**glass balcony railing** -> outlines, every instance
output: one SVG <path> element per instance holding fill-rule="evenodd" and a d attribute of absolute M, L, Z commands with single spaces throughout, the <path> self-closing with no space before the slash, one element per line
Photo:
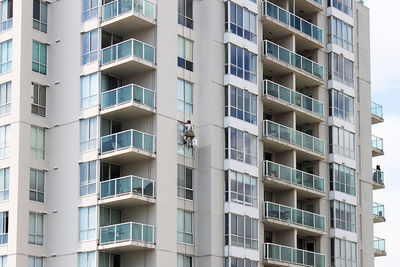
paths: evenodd
<path fill-rule="evenodd" d="M 322 192 L 326 191 L 325 190 L 325 179 L 302 171 L 269 161 L 263 161 L 263 175 L 273 177 L 289 182 L 293 184 L 299 185 L 315 190 Z"/>
<path fill-rule="evenodd" d="M 373 203 L 373 215 L 380 218 L 385 218 L 384 205 L 376 203 Z"/>
<path fill-rule="evenodd" d="M 124 104 L 128 102 L 134 101 L 137 103 L 145 105 L 154 108 L 155 106 L 155 92 L 151 90 L 142 87 L 134 84 L 123 86 L 118 88 L 101 93 L 101 108 L 104 109 Z"/>
<path fill-rule="evenodd" d="M 319 230 L 325 231 L 325 217 L 320 215 L 309 212 L 302 210 L 270 202 L 263 202 L 263 218 L 270 218 L 292 223 L 312 228 Z"/>
<path fill-rule="evenodd" d="M 316 267 L 325 267 L 326 265 L 325 259 L 325 255 L 319 253 L 303 250 L 285 246 L 268 243 L 264 244 L 264 258 L 267 260 L 275 260 L 290 263 L 297 265 L 311 266 Z"/>
<path fill-rule="evenodd" d="M 129 222 L 115 225 L 100 227 L 100 244 L 102 245 L 121 242 L 127 241 L 131 241 L 142 242 L 148 244 L 154 244 L 154 226 L 139 223 Z"/>
<path fill-rule="evenodd" d="M 151 153 L 155 153 L 155 136 L 151 135 L 138 131 L 134 130 L 129 130 L 121 132 L 101 137 L 101 153 L 113 152 L 116 151 L 128 148 L 134 148 L 146 151 Z"/>
<path fill-rule="evenodd" d="M 262 8 L 263 16 L 267 15 L 303 33 L 322 43 L 323 33 L 322 29 L 307 21 L 268 1 L 262 1 Z M 320 0 L 313 0 L 318 3 L 323 1 Z"/>
<path fill-rule="evenodd" d="M 300 107 L 305 110 L 309 111 L 319 116 L 324 117 L 324 112 L 323 103 L 320 102 L 310 97 L 278 84 L 268 80 L 264 80 L 264 95 L 269 95 L 277 98 L 293 105 Z"/>
<path fill-rule="evenodd" d="M 297 68 L 313 75 L 320 79 L 323 79 L 324 73 L 323 66 L 311 60 L 293 52 L 268 40 L 264 40 L 264 56 L 268 55 L 293 66 Z"/>
<path fill-rule="evenodd" d="M 376 116 L 383 119 L 383 106 L 378 104 L 374 102 L 371 102 L 371 113 Z"/>
<path fill-rule="evenodd" d="M 276 138 L 282 141 L 288 142 L 301 148 L 303 148 L 319 154 L 323 156 L 325 153 L 325 141 L 315 137 L 293 129 L 289 127 L 267 120 L 263 120 L 263 136 L 266 136 Z"/>
<path fill-rule="evenodd" d="M 373 136 L 372 137 L 372 148 L 375 149 L 382 151 L 383 151 L 383 139 L 379 137 Z"/>
<path fill-rule="evenodd" d="M 154 182 L 151 180 L 133 176 L 128 176 L 106 181 L 101 182 L 101 198 L 105 198 L 114 197 L 131 193 L 136 195 L 145 197 L 150 198 L 154 198 Z"/>
<path fill-rule="evenodd" d="M 156 8 L 155 4 L 149 1 L 145 0 L 116 0 L 103 5 L 103 11 L 102 15 L 104 21 L 108 20 L 125 13 L 131 11 L 135 11 L 145 16 L 150 18 L 155 19 Z"/>
<path fill-rule="evenodd" d="M 372 177 L 374 182 L 377 183 L 384 185 L 384 172 L 383 172 L 379 170 L 373 169 L 372 172 Z"/>
<path fill-rule="evenodd" d="M 119 43 L 102 49 L 102 63 L 103 65 L 111 63 L 125 58 L 130 56 L 134 56 L 152 63 L 155 63 L 155 48 L 149 45 L 135 39 L 130 39 Z"/>
<path fill-rule="evenodd" d="M 379 237 L 374 237 L 374 249 L 380 252 L 385 252 L 385 239 L 377 238 Z"/>

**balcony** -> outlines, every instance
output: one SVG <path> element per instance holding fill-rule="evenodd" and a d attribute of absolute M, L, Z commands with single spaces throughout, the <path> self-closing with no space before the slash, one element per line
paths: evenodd
<path fill-rule="evenodd" d="M 384 155 L 383 146 L 383 139 L 379 137 L 373 136 L 372 137 L 372 155 L 373 157 L 380 156 Z"/>
<path fill-rule="evenodd" d="M 316 197 L 321 197 L 325 196 L 325 179 L 302 171 L 269 161 L 263 161 L 263 169 L 264 183 L 266 183 L 270 189 L 285 190 L 291 189 L 295 188 L 299 190 L 298 192 L 298 196 L 309 197 L 313 198 Z"/>
<path fill-rule="evenodd" d="M 374 255 L 375 257 L 386 256 L 385 244 L 385 240 L 377 237 L 374 237 Z"/>
<path fill-rule="evenodd" d="M 298 153 L 298 160 L 320 160 L 324 158 L 325 152 L 325 144 L 324 140 L 315 137 L 293 129 L 289 127 L 267 120 L 263 120 L 263 137 L 264 141 L 268 146 L 276 151 L 283 151 L 296 150 Z"/>
<path fill-rule="evenodd" d="M 299 87 L 303 87 L 309 86 L 309 87 L 322 85 L 324 82 L 324 70 L 323 66 L 305 57 L 291 51 L 268 40 L 264 40 L 263 51 L 264 73 L 268 73 L 271 72 L 275 75 L 283 75 L 295 72 L 297 75 L 297 79 Z"/>
<path fill-rule="evenodd" d="M 282 230 L 295 228 L 298 229 L 298 232 L 308 235 L 315 235 L 319 236 L 325 234 L 325 217 L 323 216 L 306 211 L 270 202 L 263 202 L 263 213 L 264 223 L 269 225 L 270 229 L 275 230 Z"/>
<path fill-rule="evenodd" d="M 375 124 L 380 123 L 384 121 L 383 114 L 383 106 L 378 104 L 374 102 L 371 102 L 371 124 Z"/>
<path fill-rule="evenodd" d="M 300 123 L 302 121 L 310 123 L 315 123 L 324 121 L 324 108 L 323 103 L 310 97 L 283 86 L 277 83 L 273 82 L 269 80 L 264 80 L 263 87 L 263 102 L 267 105 L 269 109 L 272 109 L 272 112 L 277 114 L 282 113 L 289 111 L 294 111 L 298 114 L 297 118 Z"/>
<path fill-rule="evenodd" d="M 373 203 L 373 210 L 374 220 L 373 218 L 374 223 L 386 222 L 384 221 L 386 221 L 384 209 L 384 205 L 376 203 Z"/>
<path fill-rule="evenodd" d="M 155 70 L 155 48 L 152 46 L 144 43 L 135 39 L 130 39 L 119 43 L 102 49 L 101 53 L 102 55 L 102 62 L 101 71 L 107 74 L 121 78 L 125 78 L 132 75 L 151 70 Z"/>
<path fill-rule="evenodd" d="M 106 114 L 108 118 L 112 119 L 125 120 L 142 116 L 153 114 L 156 112 L 155 107 L 155 92 L 153 91 L 134 84 L 130 84 L 118 88 L 101 93 L 101 116 Z"/>
<path fill-rule="evenodd" d="M 112 207 L 132 207 L 138 205 L 151 203 L 155 203 L 154 186 L 154 181 L 147 179 L 134 176 L 128 176 L 119 178 L 101 182 L 100 187 L 101 191 L 100 196 L 100 202 L 103 206 Z"/>
<path fill-rule="evenodd" d="M 374 190 L 378 189 L 382 189 L 385 188 L 384 181 L 384 172 L 383 172 L 379 170 L 374 169 L 372 170 L 373 188 Z"/>
<path fill-rule="evenodd" d="M 130 222 L 119 224 L 109 226 L 105 226 L 100 228 L 100 239 L 99 250 L 106 250 L 109 252 L 113 251 L 118 252 L 140 250 L 147 248 L 155 249 L 155 228 L 154 226 L 138 223 Z"/>
<path fill-rule="evenodd" d="M 298 44 L 298 48 L 318 49 L 323 47 L 323 33 L 322 29 L 306 20 L 274 4 L 268 1 L 262 1 L 262 21 L 264 25 L 264 35 L 268 36 L 269 32 L 273 32 L 274 38 L 279 39 L 285 36 L 294 34 L 296 38 L 296 44 Z M 322 10 L 315 10 L 315 13 Z M 311 10 L 307 8 L 306 10 Z"/>
<path fill-rule="evenodd" d="M 121 164 L 135 160 L 139 160 L 150 159 L 155 157 L 155 136 L 131 129 L 131 130 L 124 131 L 117 133 L 101 137 L 101 154 L 100 159 L 105 159 L 112 163 L 121 163 Z"/>
<path fill-rule="evenodd" d="M 102 23 L 101 25 L 103 29 L 108 31 L 113 32 L 121 36 L 126 35 L 130 33 L 152 27 L 156 26 L 156 4 L 146 0 L 115 0 L 102 6 Z"/>
<path fill-rule="evenodd" d="M 285 246 L 269 243 L 264 243 L 264 263 L 268 266 L 304 266 L 321 267 L 325 267 L 326 265 L 325 255 L 319 253 L 303 250 Z"/>

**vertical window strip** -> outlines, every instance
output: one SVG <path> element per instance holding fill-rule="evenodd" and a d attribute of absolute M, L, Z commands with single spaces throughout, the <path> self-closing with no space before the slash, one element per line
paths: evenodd
<path fill-rule="evenodd" d="M 29 199 L 33 201 L 40 202 L 44 202 L 45 182 L 45 175 L 44 171 L 42 171 L 34 169 L 30 169 L 30 184 Z"/>
<path fill-rule="evenodd" d="M 81 109 L 84 109 L 98 105 L 99 80 L 99 76 L 97 72 L 92 74 L 81 77 Z"/>
<path fill-rule="evenodd" d="M 178 176 L 177 183 L 178 188 L 177 193 L 178 191 L 178 197 L 181 198 L 189 200 L 193 200 L 193 174 L 194 170 L 190 168 L 178 164 L 178 168 L 177 172 Z"/>
<path fill-rule="evenodd" d="M 193 41 L 192 41 L 181 36 L 178 36 L 178 66 L 185 69 L 189 71 L 193 71 Z"/>
<path fill-rule="evenodd" d="M 193 84 L 182 79 L 178 79 L 178 110 L 185 112 L 189 114 L 193 114 Z"/>
<path fill-rule="evenodd" d="M 182 210 L 178 210 L 178 234 L 177 232 L 178 238 L 178 242 L 188 244 L 192 244 L 194 243 L 193 230 L 193 213 L 186 211 Z"/>
<path fill-rule="evenodd" d="M 36 41 L 33 41 L 32 51 L 32 71 L 42 74 L 46 75 L 47 73 L 47 45 L 44 44 Z"/>
<path fill-rule="evenodd" d="M 96 206 L 90 206 L 92 207 L 87 207 L 79 208 L 79 241 L 90 240 L 92 240 L 96 238 L 97 218 Z"/>
<path fill-rule="evenodd" d="M 98 1 L 96 0 L 82 0 L 82 22 L 84 22 L 98 17 Z"/>
<path fill-rule="evenodd" d="M 47 3 L 44 2 L 39 0 L 33 0 L 33 29 L 40 31 L 44 33 L 47 33 L 47 20 L 48 16 L 47 11 L 48 13 L 48 7 Z"/>
<path fill-rule="evenodd" d="M 96 186 L 97 170 L 97 166 L 96 161 L 89 161 L 91 162 L 80 163 L 80 196 L 83 196 L 92 194 L 96 193 Z"/>
<path fill-rule="evenodd" d="M 28 243 L 30 244 L 43 246 L 43 230 L 44 218 L 43 214 L 36 213 L 30 212 L 29 215 L 29 234 Z"/>
<path fill-rule="evenodd" d="M 46 90 L 47 92 L 46 86 L 37 84 L 36 83 L 32 83 L 33 92 L 31 108 L 31 113 L 42 117 L 46 117 Z"/>
<path fill-rule="evenodd" d="M 6 83 L 0 84 L 0 116 L 10 114 L 11 110 L 11 81 Z"/>
<path fill-rule="evenodd" d="M 1 53 L 0 54 L 0 74 L 2 74 L 8 72 L 12 70 L 12 46 L 13 42 L 11 39 L 0 44 Z"/>
<path fill-rule="evenodd" d="M 0 23 L 1 21 L 0 32 L 5 31 L 12 28 L 13 26 L 13 0 L 5 0 L 0 3 L 1 5 L 1 10 L 0 12 L 1 16 Z"/>
<path fill-rule="evenodd" d="M 45 129 L 40 127 L 34 126 L 32 124 L 31 129 L 31 157 L 35 159 L 44 160 L 45 158 Z"/>

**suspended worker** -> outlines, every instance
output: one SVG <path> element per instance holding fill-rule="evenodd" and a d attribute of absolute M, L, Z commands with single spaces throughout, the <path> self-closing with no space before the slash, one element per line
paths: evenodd
<path fill-rule="evenodd" d="M 193 145 L 193 141 L 192 143 L 194 136 L 195 138 L 194 132 L 194 128 L 190 120 L 186 120 L 188 121 L 185 123 L 181 123 L 181 124 L 184 128 L 184 140 L 183 144 L 188 144 L 189 147 L 192 147 Z"/>

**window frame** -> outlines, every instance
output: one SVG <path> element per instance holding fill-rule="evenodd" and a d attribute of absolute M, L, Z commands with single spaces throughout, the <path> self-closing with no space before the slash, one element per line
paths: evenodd
<path fill-rule="evenodd" d="M 354 196 L 356 196 L 356 171 L 353 169 L 342 164 L 332 163 L 330 163 L 329 166 L 330 189 L 332 191 L 337 191 Z"/>
<path fill-rule="evenodd" d="M 78 212 L 78 241 L 81 242 L 90 240 L 94 240 L 96 239 L 98 219 L 98 211 L 96 206 L 94 205 L 95 206 L 81 207 L 79 208 Z M 86 213 L 86 222 L 80 222 L 82 221 L 81 217 L 82 213 Z M 90 218 L 91 215 L 95 216 L 93 217 L 95 218 Z M 81 223 L 85 224 L 81 226 Z M 94 225 L 92 224 L 94 221 Z M 93 213 L 94 210 L 94 215 Z"/>
<path fill-rule="evenodd" d="M 244 205 L 257 208 L 258 206 L 258 178 L 245 173 L 238 172 L 233 170 L 226 170 L 225 173 L 225 202 L 230 202 Z M 241 181 L 239 180 L 241 175 Z M 247 183 L 248 180 L 251 183 Z"/>
<path fill-rule="evenodd" d="M 328 54 L 328 80 L 334 80 L 352 88 L 354 88 L 354 62 L 346 58 L 342 55 L 340 55 L 334 52 L 332 52 Z"/>
<path fill-rule="evenodd" d="M 194 11 L 194 1 L 192 0 L 178 0 L 178 24 L 193 30 L 194 26 L 194 17 L 193 19 Z M 180 7 L 181 5 L 184 10 L 184 13 L 181 13 Z M 188 5 L 188 2 L 191 2 L 191 5 Z M 191 11 L 189 11 L 189 9 L 191 6 Z M 191 17 L 190 15 L 191 12 Z"/>
<path fill-rule="evenodd" d="M 194 200 L 194 169 L 188 167 L 180 164 L 178 164 L 177 167 L 177 198 L 192 201 Z M 188 185 L 188 176 L 191 181 L 191 187 L 189 186 Z M 181 182 L 179 181 L 183 181 L 183 185 L 179 183 Z M 179 177 L 182 175 L 179 175 L 183 173 L 183 177 Z M 189 172 L 190 174 L 187 173 Z"/>
<path fill-rule="evenodd" d="M 32 95 L 31 110 L 31 114 L 33 114 L 42 117 L 46 117 L 47 115 L 47 86 L 36 83 L 32 83 Z M 35 103 L 35 92 L 36 90 L 37 99 L 37 103 Z M 42 97 L 42 95 L 44 90 L 44 102 Z M 44 111 L 41 114 L 40 110 Z M 36 114 L 35 109 L 37 109 L 37 113 Z"/>
<path fill-rule="evenodd" d="M 0 212 L 0 245 L 7 244 L 8 244 L 8 240 L 9 224 L 9 212 L 7 211 L 3 211 L 5 212 Z"/>
<path fill-rule="evenodd" d="M 40 257 L 30 256 L 28 256 L 28 267 L 43 267 L 44 259 L 45 258 Z M 32 261 L 33 259 L 33 265 L 31 265 Z M 38 261 L 39 263 L 36 262 Z M 38 264 L 40 265 L 37 265 Z"/>
<path fill-rule="evenodd" d="M 82 0 L 81 3 L 81 22 L 84 23 L 84 22 L 89 21 L 95 18 L 98 18 L 98 8 L 99 10 L 98 2 L 97 0 L 93 1 L 93 0 Z M 88 2 L 88 6 L 89 8 L 85 10 L 85 1 L 86 1 Z M 95 7 L 93 6 L 93 2 L 97 5 Z M 85 14 L 88 14 L 86 18 L 85 19 Z"/>
<path fill-rule="evenodd" d="M 10 81 L 0 84 L 0 116 L 4 116 L 10 114 L 11 112 L 11 99 L 12 83 L 13 82 Z M 5 98 L 3 97 L 5 94 Z M 4 113 L 3 111 L 4 109 Z"/>
<path fill-rule="evenodd" d="M 29 199 L 36 202 L 43 203 L 45 202 L 45 183 L 46 179 L 45 176 L 46 176 L 44 171 L 31 168 L 30 169 L 30 182 L 29 195 Z M 43 179 L 42 184 L 43 182 L 43 189 L 41 192 L 39 187 L 40 181 L 38 180 Z M 32 186 L 32 178 L 35 179 L 34 184 L 34 188 L 30 187 Z M 43 197 L 41 202 L 41 200 L 39 196 L 42 195 Z M 32 173 L 35 173 L 35 176 L 32 176 Z M 41 178 L 39 174 L 43 174 Z M 35 195 L 34 196 L 34 197 L 31 196 Z"/>
<path fill-rule="evenodd" d="M 45 160 L 46 158 L 46 140 L 45 142 L 46 136 L 45 138 L 46 134 L 45 128 L 36 126 L 35 125 L 31 125 L 31 133 L 30 152 L 31 158 L 39 160 Z M 41 132 L 43 137 L 42 139 L 43 147 L 38 146 L 40 142 L 39 142 L 41 138 L 40 134 Z M 36 145 L 31 143 L 35 138 L 36 140 L 35 141 Z"/>
<path fill-rule="evenodd" d="M 101 38 L 99 29 L 98 28 L 91 31 L 82 33 L 81 36 L 81 65 L 84 66 L 91 63 L 96 62 L 97 62 L 99 58 L 99 54 L 101 50 L 101 46 L 100 42 Z M 85 38 L 87 35 L 88 45 L 88 49 L 87 53 L 84 53 L 85 46 L 84 43 L 86 39 Z M 91 46 L 96 42 L 95 46 L 97 46 L 95 48 Z M 96 40 L 92 40 L 95 36 Z"/>
<path fill-rule="evenodd" d="M 29 213 L 29 225 L 28 240 L 28 244 L 32 245 L 43 246 L 44 244 L 44 215 L 40 213 L 30 212 Z M 35 229 L 32 233 L 31 230 L 31 215 L 34 216 L 34 227 Z M 41 226 L 39 225 L 38 220 L 39 217 L 41 217 Z M 38 232 L 39 229 L 41 232 L 41 234 L 39 233 Z M 31 238 L 33 238 L 33 241 L 31 241 Z"/>
<path fill-rule="evenodd" d="M 9 187 L 10 171 L 10 167 L 8 167 L 0 169 L 0 202 L 5 201 L 7 201 L 9 198 Z"/>
<path fill-rule="evenodd" d="M 194 66 L 194 41 L 186 38 L 182 36 L 178 35 L 178 45 L 177 62 L 177 66 L 179 67 L 187 70 L 193 72 Z"/>
<path fill-rule="evenodd" d="M 341 155 L 352 160 L 355 160 L 356 149 L 356 145 L 355 134 L 342 128 L 332 125 L 333 126 L 329 126 L 329 153 L 331 153 Z"/>
<path fill-rule="evenodd" d="M 48 26 L 48 5 L 46 2 L 39 0 L 33 0 L 33 3 L 38 2 L 39 2 L 39 19 L 35 18 L 35 4 L 33 4 L 33 29 L 44 33 L 47 34 Z M 42 12 L 45 11 L 45 14 L 43 18 L 42 16 Z M 36 28 L 35 25 L 38 25 Z"/>
<path fill-rule="evenodd" d="M 239 5 L 230 1 L 227 1 L 224 8 L 225 12 L 225 31 L 236 35 L 245 39 L 253 43 L 257 43 L 257 15 L 245 7 Z M 244 21 L 247 16 L 248 21 L 246 22 Z M 235 10 L 233 13 L 233 8 Z"/>
<path fill-rule="evenodd" d="M 95 161 L 91 161 L 79 163 L 80 179 L 80 187 L 79 185 L 80 190 L 79 191 L 80 197 L 96 194 L 97 192 L 97 185 L 98 161 L 94 160 Z M 86 179 L 82 179 L 83 177 L 81 176 L 85 173 L 82 173 L 84 167 L 82 166 L 86 166 L 86 175 Z M 91 176 L 93 166 L 90 165 L 94 164 L 94 169 L 95 173 L 94 174 L 92 178 Z M 82 193 L 83 188 L 86 188 L 85 193 Z M 93 192 L 88 189 L 93 188 L 94 188 L 94 192 Z M 86 182 L 87 183 L 82 183 L 82 182 Z"/>
<path fill-rule="evenodd" d="M 330 241 L 331 249 L 331 265 L 334 266 L 343 266 L 352 267 L 357 266 L 357 243 L 351 241 L 338 238 L 331 238 L 331 243 Z M 350 255 L 347 255 L 348 252 L 350 252 Z M 342 255 L 343 252 L 346 255 Z M 349 250 L 346 249 L 349 248 Z"/>
<path fill-rule="evenodd" d="M 47 75 L 47 58 L 48 60 L 47 51 L 47 46 L 49 45 L 40 42 L 38 41 L 33 40 L 32 43 L 32 71 L 45 75 Z M 34 58 L 35 51 L 34 53 L 35 48 L 35 44 L 37 44 L 37 52 L 38 58 L 36 58 L 38 59 Z M 44 49 L 45 57 L 45 62 L 40 62 L 42 61 L 41 58 L 43 52 L 42 49 Z M 37 70 L 36 68 L 37 65 Z"/>
<path fill-rule="evenodd" d="M 353 17 L 353 4 L 352 0 L 328 0 L 328 7 L 333 7 L 337 9 L 347 15 L 351 17 Z M 350 3 L 350 7 L 349 5 Z"/>
<path fill-rule="evenodd" d="M 235 45 L 231 43 L 227 43 L 225 46 L 225 75 L 233 75 L 240 78 L 252 83 L 257 84 L 257 66 L 258 64 L 257 59 L 257 55 L 246 49 Z"/>
<path fill-rule="evenodd" d="M 225 130 L 225 159 L 235 160 L 254 166 L 258 166 L 258 153 L 257 136 L 251 134 L 245 131 L 242 131 L 228 126 Z"/>
<path fill-rule="evenodd" d="M 1 50 L 0 57 L 0 74 L 3 74 L 12 71 L 12 64 L 13 44 L 13 40 L 11 39 L 0 43 L 1 48 L 0 49 Z M 3 46 L 6 46 L 5 53 L 5 55 L 3 55 Z M 5 61 L 4 59 L 5 57 Z"/>
<path fill-rule="evenodd" d="M 1 3 L 1 8 L 0 15 L 1 13 L 0 20 L 0 26 L 1 24 L 0 32 L 3 32 L 12 28 L 13 26 L 13 9 L 14 1 L 12 0 L 2 0 Z M 3 18 L 4 11 L 3 13 L 3 11 L 4 3 L 6 3 L 5 5 L 7 9 L 5 18 Z M 11 2 L 12 4 L 9 3 Z"/>
<path fill-rule="evenodd" d="M 330 209 L 331 227 L 355 233 L 357 233 L 357 206 L 344 202 L 336 200 L 330 200 Z"/>
<path fill-rule="evenodd" d="M 100 83 L 99 72 L 95 72 L 87 75 L 81 76 L 80 81 L 80 109 L 83 110 L 95 106 L 99 105 L 99 93 Z M 88 104 L 84 105 L 85 101 L 86 100 Z M 87 88 L 87 92 L 85 92 L 86 90 Z M 94 86 L 93 88 L 91 87 Z"/>
<path fill-rule="evenodd" d="M 240 258 L 231 256 L 229 257 L 225 257 L 225 266 L 223 267 L 235 267 L 239 266 L 244 267 L 258 267 L 258 261 L 254 261 L 247 258 Z M 234 264 L 233 262 L 234 260 Z M 239 263 L 240 262 L 242 263 Z"/>
<path fill-rule="evenodd" d="M 193 267 L 194 263 L 193 256 L 190 256 L 185 254 L 177 253 L 177 266 L 180 267 Z"/>
<path fill-rule="evenodd" d="M 83 153 L 96 150 L 97 148 L 97 143 L 99 128 L 98 118 L 96 117 L 93 117 L 81 120 L 80 121 L 80 153 Z M 86 127 L 82 124 L 86 123 L 87 121 L 87 133 L 88 139 L 82 139 L 83 127 Z M 85 145 L 88 147 L 85 149 L 83 149 L 83 145 Z M 95 124 L 93 129 L 91 123 Z M 90 130 L 94 130 L 95 128 L 95 133 L 91 133 L 93 132 Z"/>
<path fill-rule="evenodd" d="M 96 251 L 90 251 L 86 252 L 79 252 L 78 255 L 78 267 L 82 267 L 97 266 L 97 255 Z M 84 261 L 83 266 L 81 266 L 81 260 L 80 262 L 81 256 L 85 258 Z M 93 260 L 93 264 L 95 265 L 89 265 L 89 260 Z"/>
<path fill-rule="evenodd" d="M 354 123 L 354 109 L 355 111 L 354 104 L 354 98 L 335 89 L 332 89 L 329 93 L 329 116 L 333 116 L 351 123 Z"/>
<path fill-rule="evenodd" d="M 252 218 L 248 216 L 244 216 L 232 213 L 225 213 L 225 245 L 245 248 L 247 249 L 258 250 L 258 231 L 259 233 L 258 224 L 258 219 Z M 250 222 L 250 233 L 248 233 L 248 225 Z M 236 239 L 236 241 L 232 240 Z"/>
<path fill-rule="evenodd" d="M 183 244 L 194 245 L 194 213 L 190 211 L 179 209 L 178 208 L 177 215 L 177 242 Z M 184 220 L 181 223 L 179 214 L 182 213 L 183 216 L 180 217 Z M 186 220 L 188 219 L 190 218 L 190 222 L 186 224 Z M 189 238 L 189 241 L 187 241 L 187 238 Z M 190 223 L 190 228 L 189 226 Z"/>
<path fill-rule="evenodd" d="M 354 27 L 347 23 L 333 16 L 331 16 L 329 20 L 328 27 L 329 32 L 328 37 L 329 35 L 329 41 L 327 42 L 335 44 L 352 53 L 354 52 Z M 344 33 L 346 32 L 347 34 Z"/>
<path fill-rule="evenodd" d="M 238 119 L 252 124 L 256 126 L 258 122 L 257 119 L 257 113 L 258 107 L 257 100 L 257 96 L 249 91 L 231 85 L 227 85 L 225 88 L 225 116 L 233 117 Z M 248 96 L 248 106 L 246 103 L 246 96 Z"/>
<path fill-rule="evenodd" d="M 8 125 L 0 126 L 0 160 L 2 158 L 6 158 L 10 156 L 10 129 L 11 125 L 9 123 Z M 4 135 L 4 140 L 1 139 Z M 4 145 L 5 146 L 1 146 L 3 143 Z"/>
<path fill-rule="evenodd" d="M 178 84 L 177 88 L 178 94 L 177 92 L 178 107 L 177 105 L 178 110 L 184 112 L 184 113 L 193 114 L 194 112 L 194 84 L 190 82 L 180 78 L 178 78 Z M 183 99 L 180 99 L 180 95 L 181 84 L 183 84 Z M 188 95 L 191 96 L 191 99 L 186 99 L 187 93 L 187 89 L 192 92 Z M 184 107 L 182 109 L 181 105 L 182 106 Z"/>

